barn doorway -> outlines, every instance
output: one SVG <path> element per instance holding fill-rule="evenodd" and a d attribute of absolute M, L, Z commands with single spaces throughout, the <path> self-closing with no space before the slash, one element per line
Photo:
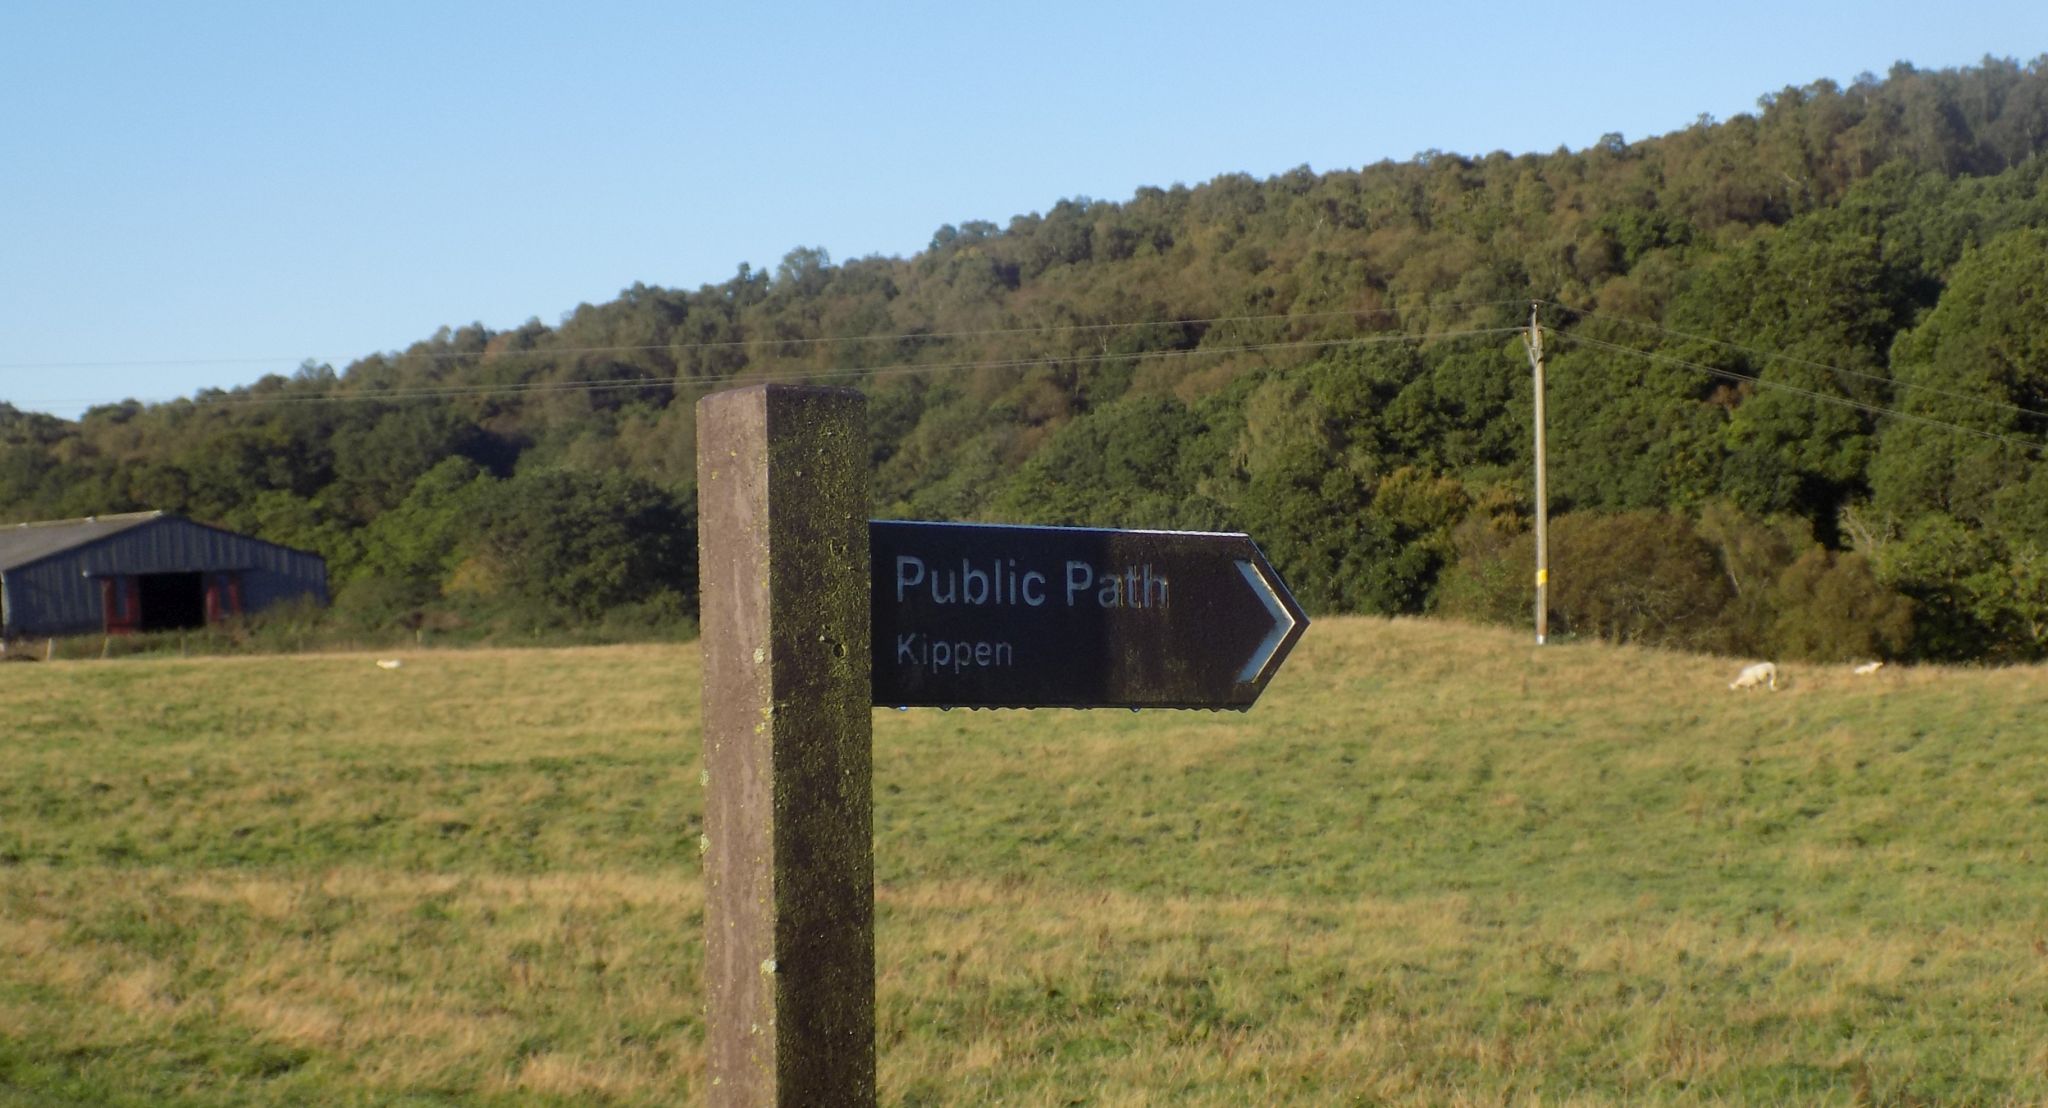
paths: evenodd
<path fill-rule="evenodd" d="M 138 575 L 139 629 L 144 632 L 202 628 L 206 623 L 206 606 L 203 576 L 200 572 L 146 574 Z"/>

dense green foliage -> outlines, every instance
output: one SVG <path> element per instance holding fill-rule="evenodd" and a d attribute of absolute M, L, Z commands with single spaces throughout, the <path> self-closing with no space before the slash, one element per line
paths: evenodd
<path fill-rule="evenodd" d="M 695 399 L 731 383 L 795 377 L 852 384 L 869 394 L 878 515 L 1238 529 L 1255 534 L 1309 606 L 1321 611 L 1449 611 L 1507 620 L 1527 611 L 1532 392 L 1521 329 L 1539 300 L 1547 351 L 1556 620 L 1567 631 L 1789 655 L 2038 658 L 2048 647 L 2048 58 L 1785 87 L 1752 113 L 1633 143 L 1612 134 L 1583 150 L 1470 158 L 1433 151 L 1402 163 L 1144 189 L 1122 203 L 1074 198 L 1008 222 L 944 226 L 917 256 L 835 262 L 820 248 L 691 292 L 634 285 L 615 300 L 501 333 L 469 326 L 335 370 L 324 365 L 167 405 L 109 404 L 72 423 L 0 408 L 0 516 L 21 519 L 164 507 L 323 552 L 340 587 L 339 616 L 370 624 L 437 619 L 528 627 L 605 619 L 654 625 L 690 615 Z"/>

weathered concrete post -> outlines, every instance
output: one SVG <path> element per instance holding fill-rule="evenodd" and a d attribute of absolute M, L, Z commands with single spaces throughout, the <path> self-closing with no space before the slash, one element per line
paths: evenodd
<path fill-rule="evenodd" d="M 872 1105 L 875 1101 L 875 1054 L 867 443 L 863 396 L 851 391 L 766 384 L 707 396 L 697 406 L 706 803 L 708 1103 L 733 1106 Z"/>

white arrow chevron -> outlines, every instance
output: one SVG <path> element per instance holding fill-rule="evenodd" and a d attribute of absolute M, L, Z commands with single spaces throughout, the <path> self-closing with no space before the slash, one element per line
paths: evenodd
<path fill-rule="evenodd" d="M 1254 650 L 1235 680 L 1241 684 L 1254 682 L 1260 677 L 1298 621 L 1280 601 L 1278 593 L 1273 584 L 1259 568 L 1250 561 L 1240 559 L 1235 562 L 1237 567 L 1267 610 L 1273 626 L 1264 639 Z"/>

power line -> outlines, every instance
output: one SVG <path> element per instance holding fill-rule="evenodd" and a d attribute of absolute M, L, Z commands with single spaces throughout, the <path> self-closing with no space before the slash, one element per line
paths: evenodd
<path fill-rule="evenodd" d="M 1457 310 L 1527 303 L 1525 299 L 1430 304 L 1417 308 L 1366 308 L 1308 313 L 1284 313 L 1090 324 L 1064 324 L 942 332 L 913 332 L 793 338 L 754 338 L 684 343 L 571 347 L 539 347 L 501 351 L 377 352 L 354 360 L 359 362 L 371 358 L 454 360 L 489 357 L 542 356 L 659 352 L 680 353 L 761 347 L 803 346 L 876 342 L 942 341 L 1037 334 L 1049 337 L 1077 333 L 1180 326 L 1216 326 L 1235 323 L 1288 322 L 1367 316 L 1395 316 L 1422 310 Z M 279 356 L 60 362 L 0 363 L 0 370 L 98 369 L 220 365 L 245 365 L 316 361 L 329 364 L 336 360 Z"/>
<path fill-rule="evenodd" d="M 1433 332 L 1290 341 L 1215 348 L 1078 355 L 1042 355 L 1020 358 L 948 363 L 899 363 L 885 366 L 811 370 L 778 370 L 721 378 L 674 376 L 588 382 L 533 382 L 514 384 L 425 386 L 346 393 L 264 396 L 226 396 L 192 402 L 197 406 L 211 408 L 279 404 L 392 402 L 404 400 L 619 391 L 666 386 L 727 386 L 739 383 L 853 381 L 886 377 L 1024 368 L 1050 364 L 1087 366 L 1113 362 L 1225 356 L 1252 353 L 1444 339 L 1518 333 L 1521 327 L 1496 327 Z"/>
<path fill-rule="evenodd" d="M 1522 333 L 1524 328 L 1511 326 L 1264 343 L 1201 349 L 1062 355 L 1044 354 L 1015 358 L 807 370 L 776 369 L 717 378 L 675 376 L 599 381 L 568 381 L 465 385 L 434 385 L 301 395 L 225 395 L 193 401 L 197 408 L 227 408 L 282 404 L 367 403 L 482 397 L 604 393 L 658 387 L 718 387 L 741 382 L 841 382 L 1054 365 L 1085 367 L 1110 363 L 1199 358 Z M 1347 311 L 1001 329 L 926 334 L 775 340 L 669 345 L 537 349 L 536 355 L 768 346 L 1072 333 L 1197 324 L 1205 325 L 1399 314 L 1417 309 L 1364 309 Z M 1886 418 L 1898 419 L 2011 445 L 2036 454 L 2048 454 L 2048 445 L 1801 387 L 1553 328 L 1552 335 L 1582 345 L 1676 366 Z M 1782 359 L 1855 376 L 1882 378 L 1620 317 L 1612 317 L 1552 302 L 1554 306 L 1586 317 L 1627 324 L 1773 359 Z M 1427 305 L 1432 310 L 1454 310 L 1528 302 L 1527 300 Z M 2029 414 L 2048 414 L 1928 387 L 1929 391 Z M 446 356 L 475 356 L 475 352 L 458 352 Z"/>
<path fill-rule="evenodd" d="M 657 387 L 716 387 L 741 382 L 847 382 L 905 376 L 1024 368 L 1052 364 L 1083 367 L 1113 362 L 1205 357 L 1520 333 L 1522 327 L 1496 327 L 1266 343 L 1201 349 L 1063 355 L 1045 354 L 1014 358 L 808 370 L 777 369 L 728 377 L 702 378 L 678 375 L 603 381 L 570 381 L 464 385 L 430 385 L 361 391 L 268 396 L 228 395 L 192 401 L 199 408 L 226 408 L 284 404 L 351 403 L 612 392 Z M 786 339 L 754 339 L 709 343 L 538 349 L 503 353 L 550 357 L 569 354 L 728 349 L 745 347 L 1062 334 L 1158 327 L 1306 320 L 1400 314 L 1421 310 L 1461 310 L 1529 302 L 1520 300 L 1428 304 L 1422 308 L 1363 309 L 1315 313 L 1254 315 L 946 332 Z M 2043 444 L 1825 393 L 1552 328 L 1552 335 L 1580 344 L 1694 370 L 1880 416 L 1904 420 L 2042 452 Z M 1652 324 L 1550 302 L 1552 306 L 1590 318 L 1632 325 L 1771 359 L 1781 359 L 1854 376 L 1887 379 Z M 2048 414 L 1921 385 L 1938 393 L 2029 414 Z M 423 356 L 435 358 L 478 357 L 482 352 L 448 352 Z"/>

